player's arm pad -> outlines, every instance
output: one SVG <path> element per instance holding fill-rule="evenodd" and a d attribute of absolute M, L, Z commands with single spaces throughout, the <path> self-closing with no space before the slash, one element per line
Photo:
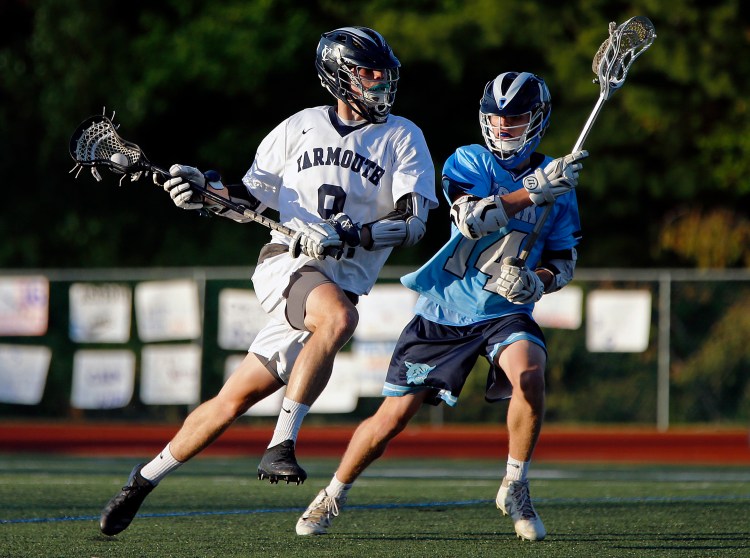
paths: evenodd
<path fill-rule="evenodd" d="M 553 280 L 549 287 L 545 288 L 544 293 L 547 294 L 558 291 L 566 285 L 573 279 L 577 258 L 577 252 L 574 247 L 568 250 L 554 251 L 544 251 L 542 255 L 541 261 L 536 270 L 546 270 L 552 274 Z"/>
<path fill-rule="evenodd" d="M 263 204 L 249 192 L 243 183 L 238 184 L 222 185 L 226 191 L 225 197 L 235 204 L 240 205 L 257 213 L 262 213 L 267 207 Z M 224 207 L 217 204 L 208 208 L 214 213 L 241 223 L 252 221 L 251 219 L 229 208 Z M 216 187 L 214 182 L 208 182 L 207 186 L 217 190 L 222 190 Z"/>
<path fill-rule="evenodd" d="M 495 195 L 484 198 L 469 195 L 465 195 L 456 199 L 451 205 L 450 216 L 452 221 L 464 237 L 474 240 L 481 238 L 504 227 L 508 224 L 508 217 L 503 206 L 500 196 Z"/>
<path fill-rule="evenodd" d="M 377 250 L 392 247 L 402 246 L 406 247 L 413 246 L 422 239 L 426 231 L 426 224 L 430 201 L 415 192 L 401 197 L 396 203 L 394 211 L 373 222 L 362 225 L 360 233 L 361 243 L 366 250 Z"/>

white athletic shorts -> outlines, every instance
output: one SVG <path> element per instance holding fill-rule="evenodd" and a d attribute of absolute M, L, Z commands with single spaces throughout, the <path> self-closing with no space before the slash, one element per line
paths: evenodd
<path fill-rule="evenodd" d="M 286 385 L 295 361 L 311 333 L 304 329 L 304 309 L 307 296 L 315 287 L 330 280 L 318 270 L 305 265 L 310 262 L 305 258 L 293 258 L 288 255 L 287 247 L 277 244 L 271 244 L 264 247 L 259 258 L 259 262 L 252 277 L 255 293 L 270 319 L 269 323 L 257 334 L 248 351 L 256 354 L 270 372 Z"/>
<path fill-rule="evenodd" d="M 286 321 L 282 322 L 272 319 L 269 323 L 260 331 L 251 344 L 249 351 L 255 354 L 272 374 L 283 383 L 287 385 L 294 364 L 307 339 L 312 333 L 293 329 Z"/>
<path fill-rule="evenodd" d="M 266 313 L 273 319 L 280 322 L 287 322 L 287 299 L 284 294 L 288 288 L 291 276 L 307 263 L 307 258 L 291 258 L 284 246 L 279 244 L 271 244 L 264 247 L 261 251 L 258 264 L 252 276 L 255 294 Z"/>

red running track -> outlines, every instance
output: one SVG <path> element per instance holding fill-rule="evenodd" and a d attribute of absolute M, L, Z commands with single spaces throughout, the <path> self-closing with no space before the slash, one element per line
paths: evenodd
<path fill-rule="evenodd" d="M 743 429 L 676 429 L 663 433 L 649 428 L 566 428 L 550 426 L 543 430 L 534 455 L 535 461 L 602 462 L 616 461 L 638 463 L 750 465 L 750 433 Z M 161 450 L 178 429 L 179 425 L 15 422 L 0 422 L 0 453 L 52 453 L 93 456 L 151 456 Z M 441 427 L 411 426 L 390 443 L 386 457 L 506 458 L 507 453 L 507 434 L 504 428 L 479 426 L 445 426 Z M 339 457 L 343 452 L 355 426 L 303 426 L 297 445 L 298 455 L 322 457 Z M 256 427 L 236 424 L 203 453 L 218 456 L 261 455 L 271 437 L 272 427 Z"/>

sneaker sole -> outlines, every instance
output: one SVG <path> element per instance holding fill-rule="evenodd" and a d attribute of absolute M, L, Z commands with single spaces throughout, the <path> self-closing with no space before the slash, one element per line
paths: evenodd
<path fill-rule="evenodd" d="M 295 531 L 298 536 L 322 536 L 328 534 L 326 530 L 306 530 L 301 532 L 301 531 L 296 529 Z"/>
<path fill-rule="evenodd" d="M 544 536 L 537 538 L 529 538 L 522 535 L 515 531 L 515 525 L 514 527 L 514 531 L 516 535 L 516 538 L 524 541 L 535 542 L 543 540 L 546 536 L 546 532 Z M 496 499 L 496 508 L 501 511 L 503 516 L 509 516 L 508 512 L 505 509 Z"/>
<path fill-rule="evenodd" d="M 258 479 L 261 480 L 268 479 L 270 484 L 277 484 L 281 481 L 286 481 L 286 484 L 295 483 L 298 485 L 303 484 L 306 478 L 299 475 L 282 475 L 271 473 L 258 469 Z"/>

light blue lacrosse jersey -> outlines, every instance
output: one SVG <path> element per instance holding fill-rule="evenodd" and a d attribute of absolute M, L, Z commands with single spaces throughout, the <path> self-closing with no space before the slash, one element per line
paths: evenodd
<path fill-rule="evenodd" d="M 532 314 L 533 304 L 517 305 L 497 294 L 493 286 L 498 280 L 503 259 L 509 256 L 517 257 L 521 253 L 525 239 L 544 210 L 540 207 L 532 206 L 510 217 L 505 227 L 478 240 L 465 238 L 452 224 L 450 240 L 420 269 L 401 278 L 404 285 L 420 294 L 414 313 L 435 322 L 450 325 L 467 325 L 515 313 Z M 518 175 L 500 166 L 495 156 L 482 145 L 468 145 L 460 148 L 446 160 L 443 170 L 443 190 L 450 203 L 450 195 L 462 191 L 481 198 L 493 195 L 502 195 L 523 188 L 522 179 L 539 166 L 543 167 L 553 159 L 539 154 L 532 155 L 532 165 Z M 531 270 L 537 267 L 543 250 L 567 250 L 575 246 L 580 238 L 580 222 L 575 190 L 558 197 L 527 260 L 527 265 Z"/>

